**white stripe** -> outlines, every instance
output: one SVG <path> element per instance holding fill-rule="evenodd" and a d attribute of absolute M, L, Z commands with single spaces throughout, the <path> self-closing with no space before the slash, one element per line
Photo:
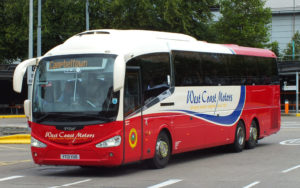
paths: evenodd
<path fill-rule="evenodd" d="M 299 122 L 282 122 L 282 124 L 299 124 Z"/>
<path fill-rule="evenodd" d="M 174 184 L 178 182 L 183 181 L 179 179 L 170 179 L 170 180 L 163 182 L 159 184 L 154 185 L 147 188 L 159 188 L 164 187 L 169 185 Z"/>
<path fill-rule="evenodd" d="M 300 127 L 280 127 L 283 129 L 299 129 Z"/>
<path fill-rule="evenodd" d="M 48 188 L 52 188 L 65 187 L 72 186 L 73 185 L 82 183 L 90 181 L 92 179 L 87 179 L 85 180 L 84 180 L 72 183 L 65 184 L 60 186 L 56 186 L 50 187 Z"/>
<path fill-rule="evenodd" d="M 286 173 L 296 169 L 299 168 L 300 168 L 300 165 L 295 166 L 293 167 L 282 171 L 282 173 Z"/>
<path fill-rule="evenodd" d="M 65 187 L 69 186 L 82 183 L 90 181 L 92 179 L 88 179 L 84 180 L 76 182 L 63 185 L 61 185 Z"/>
<path fill-rule="evenodd" d="M 244 188 L 250 188 L 260 183 L 261 182 L 258 181 L 254 182 L 248 185 L 243 187 Z"/>
<path fill-rule="evenodd" d="M 8 177 L 0 179 L 0 181 L 4 181 L 18 178 L 25 177 L 23 176 L 12 176 Z"/>
<path fill-rule="evenodd" d="M 296 125 L 300 125 L 300 123 L 282 123 L 281 125 L 283 126 Z"/>

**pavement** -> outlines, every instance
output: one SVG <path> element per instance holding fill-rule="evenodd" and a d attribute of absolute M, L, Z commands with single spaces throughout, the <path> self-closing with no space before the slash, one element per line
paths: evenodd
<path fill-rule="evenodd" d="M 300 113 L 292 113 L 284 114 L 286 113 L 281 113 L 281 116 L 289 116 L 300 117 Z"/>
<path fill-rule="evenodd" d="M 28 127 L 27 120 L 24 115 L 0 115 L 0 144 L 29 144 L 30 142 L 30 130 Z"/>

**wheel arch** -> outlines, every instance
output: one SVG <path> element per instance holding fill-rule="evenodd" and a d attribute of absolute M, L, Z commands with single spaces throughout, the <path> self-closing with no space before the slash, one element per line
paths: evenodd
<path fill-rule="evenodd" d="M 242 122 L 242 126 L 243 124 L 245 131 L 246 129 L 246 124 L 244 119 L 242 118 L 240 118 L 236 123 L 235 128 L 235 130 L 239 122 Z"/>

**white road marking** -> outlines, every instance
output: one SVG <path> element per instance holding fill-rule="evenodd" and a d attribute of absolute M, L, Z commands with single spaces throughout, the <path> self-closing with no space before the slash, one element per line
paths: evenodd
<path fill-rule="evenodd" d="M 283 141 L 280 142 L 281 145 L 300 145 L 300 138 L 296 139 L 292 139 Z"/>
<path fill-rule="evenodd" d="M 10 180 L 18 178 L 21 178 L 25 176 L 9 176 L 11 177 L 2 178 L 1 177 L 0 182 L 3 181 Z"/>
<path fill-rule="evenodd" d="M 281 125 L 282 128 L 300 128 L 300 122 L 282 122 Z"/>
<path fill-rule="evenodd" d="M 280 122 L 283 124 L 294 124 L 299 125 L 300 123 L 298 122 Z"/>
<path fill-rule="evenodd" d="M 280 127 L 283 129 L 299 129 L 300 127 Z"/>
<path fill-rule="evenodd" d="M 289 172 L 298 168 L 300 168 L 300 165 L 299 165 L 292 167 L 288 169 L 282 171 L 282 173 L 286 173 Z"/>
<path fill-rule="evenodd" d="M 177 179 L 171 179 L 169 180 L 168 180 L 164 182 L 151 186 L 147 187 L 150 188 L 159 188 L 167 186 L 173 184 L 177 183 L 183 180 Z"/>
<path fill-rule="evenodd" d="M 84 180 L 75 182 L 62 185 L 58 186 L 48 187 L 51 188 L 65 187 L 71 186 L 77 184 L 83 183 L 86 182 L 91 181 L 91 179 L 88 179 Z"/>
<path fill-rule="evenodd" d="M 248 185 L 243 187 L 244 188 L 250 188 L 260 183 L 261 182 L 258 181 L 254 182 Z"/>

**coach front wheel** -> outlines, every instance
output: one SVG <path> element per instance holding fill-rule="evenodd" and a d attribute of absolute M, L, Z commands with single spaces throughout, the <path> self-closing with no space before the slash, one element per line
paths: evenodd
<path fill-rule="evenodd" d="M 236 152 L 240 152 L 244 149 L 245 145 L 245 139 L 246 135 L 245 132 L 245 128 L 242 121 L 239 121 L 236 128 L 235 136 L 235 140 L 232 146 L 233 151 Z"/>
<path fill-rule="evenodd" d="M 168 135 L 164 132 L 161 132 L 158 137 L 156 143 L 155 150 L 155 154 L 153 158 L 148 160 L 148 163 L 150 167 L 160 169 L 158 168 L 163 168 L 167 165 L 170 158 L 171 151 L 170 142 Z"/>

